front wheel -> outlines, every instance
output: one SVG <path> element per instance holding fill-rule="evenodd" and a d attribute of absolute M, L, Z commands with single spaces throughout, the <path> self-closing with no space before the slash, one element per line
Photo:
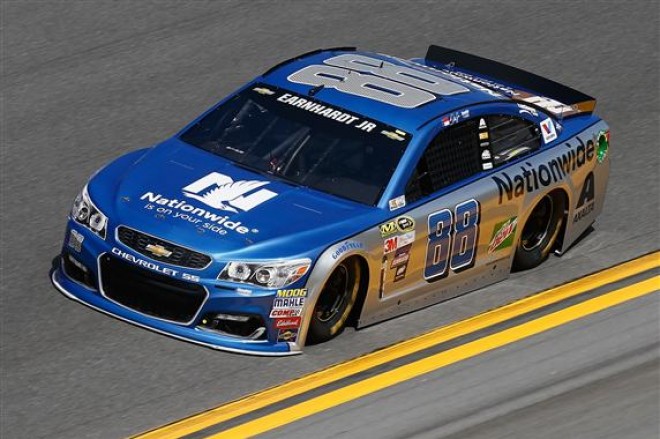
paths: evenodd
<path fill-rule="evenodd" d="M 357 259 L 351 258 L 338 265 L 329 277 L 320 294 L 315 306 L 308 332 L 308 340 L 312 343 L 319 343 L 332 339 L 344 329 L 357 298 L 360 282 L 360 268 Z"/>
<path fill-rule="evenodd" d="M 514 259 L 514 269 L 519 270 L 534 268 L 543 262 L 547 257 L 554 246 L 559 235 L 564 220 L 565 198 L 557 191 L 544 196 L 535 206 L 526 221 L 519 238 Z"/>

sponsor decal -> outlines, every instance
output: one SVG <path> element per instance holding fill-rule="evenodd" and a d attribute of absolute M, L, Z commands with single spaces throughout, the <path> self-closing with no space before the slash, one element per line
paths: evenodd
<path fill-rule="evenodd" d="M 315 114 L 349 126 L 351 126 L 370 133 L 378 125 L 370 120 L 362 119 L 359 117 L 319 103 L 314 100 L 294 95 L 290 93 L 284 93 L 277 98 L 278 101 Z"/>
<path fill-rule="evenodd" d="M 299 289 L 281 289 L 277 291 L 276 296 L 277 297 L 281 298 L 300 297 L 306 297 L 307 295 L 307 289 L 305 288 L 301 288 Z"/>
<path fill-rule="evenodd" d="M 273 304 L 270 314 L 270 318 L 285 318 L 300 317 L 306 300 L 307 289 L 281 289 L 277 291 L 276 296 L 273 300 Z"/>
<path fill-rule="evenodd" d="M 439 71 L 455 78 L 464 83 L 468 83 L 493 96 L 499 96 L 503 95 L 532 104 L 558 115 L 567 115 L 576 113 L 577 109 L 552 99 L 535 95 L 525 91 L 514 89 L 508 86 L 484 78 L 448 68 Z"/>
<path fill-rule="evenodd" d="M 332 258 L 335 260 L 339 258 L 343 254 L 351 250 L 362 249 L 364 248 L 364 244 L 360 242 L 354 241 L 346 241 L 339 246 L 332 254 Z"/>
<path fill-rule="evenodd" d="M 410 256 L 410 251 L 412 247 L 412 244 L 408 244 L 398 249 L 395 254 L 390 266 L 390 270 L 396 268 L 408 263 Z"/>
<path fill-rule="evenodd" d="M 442 72 L 457 78 L 461 82 L 468 83 L 473 86 L 478 85 L 480 90 L 494 96 L 500 96 L 504 94 L 508 96 L 516 96 L 518 93 L 512 88 L 496 82 L 456 70 L 447 69 L 443 69 Z"/>
<path fill-rule="evenodd" d="M 517 225 L 517 217 L 513 217 L 495 225 L 491 239 L 488 248 L 488 254 L 510 247 L 513 243 L 515 233 Z"/>
<path fill-rule="evenodd" d="M 457 117 L 453 120 L 451 117 L 451 115 L 446 116 L 442 117 L 442 123 L 444 127 L 450 126 L 453 122 L 454 123 L 458 122 L 458 117 Z"/>
<path fill-rule="evenodd" d="M 394 220 L 388 222 L 381 225 L 380 224 L 380 229 L 381 237 L 386 237 L 395 233 L 398 231 L 396 223 Z"/>
<path fill-rule="evenodd" d="M 402 216 L 381 225 L 380 226 L 381 237 L 386 237 L 392 235 L 396 233 L 405 232 L 414 230 L 415 226 L 415 222 L 413 218 L 408 216 Z"/>
<path fill-rule="evenodd" d="M 596 156 L 599 163 L 602 163 L 605 158 L 606 158 L 609 146 L 610 136 L 610 131 L 600 131 L 598 135 L 598 144 Z"/>
<path fill-rule="evenodd" d="M 415 232 L 414 231 L 390 237 L 384 240 L 384 254 L 388 254 L 393 252 L 398 249 L 414 242 L 415 236 Z"/>
<path fill-rule="evenodd" d="M 594 159 L 596 154 L 594 141 L 590 140 L 585 143 L 577 136 L 577 146 L 566 143 L 567 150 L 560 155 L 534 167 L 531 163 L 527 162 L 519 167 L 520 171 L 512 175 L 505 171 L 498 175 L 491 177 L 498 187 L 499 193 L 499 204 L 503 203 L 505 196 L 508 201 L 538 190 L 563 180 L 567 176 Z"/>
<path fill-rule="evenodd" d="M 167 275 L 176 277 L 179 273 L 179 271 L 167 267 L 163 267 L 153 262 L 142 259 L 113 246 L 111 251 L 113 254 L 136 265 Z"/>
<path fill-rule="evenodd" d="M 212 172 L 188 185 L 182 189 L 184 195 L 203 203 L 215 209 L 235 213 L 241 211 L 247 211 L 275 197 L 277 193 L 261 188 L 270 183 L 266 181 L 234 181 L 228 176 L 216 172 Z M 225 236 L 229 230 L 242 234 L 257 233 L 258 230 L 248 228 L 239 221 L 232 221 L 229 216 L 220 214 L 175 198 L 167 198 L 161 194 L 149 191 L 144 193 L 139 199 L 147 202 L 143 208 L 147 210 L 153 210 L 160 219 L 167 216 L 193 224 L 201 231 L 209 230 Z"/>
<path fill-rule="evenodd" d="M 576 113 L 577 109 L 550 98 L 534 95 L 528 92 L 516 90 L 517 98 L 525 102 L 544 109 L 554 114 L 565 116 Z"/>
<path fill-rule="evenodd" d="M 240 210 L 247 211 L 277 196 L 277 193 L 271 191 L 266 189 L 258 189 L 270 183 L 266 181 L 248 180 L 235 181 L 228 176 L 217 172 L 213 172 L 183 188 L 184 195 L 202 202 L 212 207 L 220 210 L 224 210 L 236 213 Z"/>
<path fill-rule="evenodd" d="M 393 199 L 389 200 L 389 207 L 390 211 L 392 211 L 406 206 L 406 199 L 404 194 L 400 196 Z"/>
<path fill-rule="evenodd" d="M 413 243 L 415 239 L 415 232 L 411 231 L 398 236 L 397 244 L 397 248 L 400 248 L 409 244 Z"/>
<path fill-rule="evenodd" d="M 275 329 L 295 329 L 300 327 L 301 321 L 301 317 L 292 317 L 290 318 L 281 318 L 275 319 Z"/>
<path fill-rule="evenodd" d="M 111 251 L 114 255 L 118 256 L 127 261 L 139 266 L 170 276 L 180 278 L 187 281 L 196 282 L 200 282 L 200 277 L 196 275 L 192 275 L 188 273 L 162 266 L 156 263 L 142 259 L 113 246 Z"/>
<path fill-rule="evenodd" d="M 409 216 L 403 216 L 396 219 L 396 225 L 399 232 L 406 232 L 414 230 L 415 226 L 415 222 L 413 218 Z"/>
<path fill-rule="evenodd" d="M 469 118 L 470 114 L 469 110 L 461 110 L 463 111 L 458 111 L 450 114 L 441 118 L 443 126 L 446 127 L 458 123 L 461 119 L 465 119 Z"/>
<path fill-rule="evenodd" d="M 280 342 L 294 342 L 297 338 L 299 331 L 299 329 L 280 329 L 278 332 L 278 337 L 277 341 Z"/>
<path fill-rule="evenodd" d="M 394 278 L 393 282 L 397 282 L 404 279 L 405 278 L 408 264 L 407 263 L 403 265 L 402 265 L 397 268 L 396 269 Z"/>
<path fill-rule="evenodd" d="M 298 317 L 302 315 L 302 308 L 289 308 L 287 309 L 272 309 L 269 315 L 270 319 L 271 318 Z"/>
<path fill-rule="evenodd" d="M 394 252 L 397 248 L 398 236 L 392 236 L 394 237 L 387 238 L 384 242 L 383 251 L 384 249 L 384 254 L 388 254 Z"/>
<path fill-rule="evenodd" d="M 256 87 L 256 88 L 251 89 L 257 93 L 264 95 L 272 95 L 276 92 L 265 87 Z"/>
<path fill-rule="evenodd" d="M 493 168 L 492 155 L 490 148 L 489 133 L 488 129 L 487 124 L 484 118 L 481 118 L 479 122 L 479 136 L 480 142 L 481 154 L 482 170 L 488 170 Z"/>
<path fill-rule="evenodd" d="M 82 244 L 84 240 L 84 236 L 80 233 L 74 229 L 70 229 L 69 235 L 68 246 L 77 252 L 81 252 L 82 246 Z"/>
<path fill-rule="evenodd" d="M 405 140 L 405 132 L 403 135 L 399 134 L 401 132 L 398 130 L 395 132 L 391 131 L 383 130 L 380 133 L 393 140 L 401 141 Z"/>
<path fill-rule="evenodd" d="M 158 257 L 162 257 L 169 258 L 169 256 L 171 256 L 173 252 L 165 248 L 164 246 L 160 245 L 148 244 L 145 248 L 145 250 Z"/>
<path fill-rule="evenodd" d="M 305 301 L 305 297 L 276 297 L 273 302 L 273 309 L 282 308 L 303 308 Z"/>
<path fill-rule="evenodd" d="M 585 179 L 573 218 L 573 224 L 578 222 L 593 212 L 595 205 L 595 180 L 593 172 L 589 172 Z"/>
<path fill-rule="evenodd" d="M 540 123 L 541 130 L 543 138 L 545 145 L 551 142 L 557 138 L 557 134 L 556 131 L 555 126 L 551 118 L 547 118 Z"/>

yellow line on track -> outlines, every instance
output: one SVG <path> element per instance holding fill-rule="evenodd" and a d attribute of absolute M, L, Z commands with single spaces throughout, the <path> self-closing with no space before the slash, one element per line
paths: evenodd
<path fill-rule="evenodd" d="M 245 423 L 208 437 L 214 439 L 237 438 L 245 438 L 257 435 L 359 398 L 458 362 L 521 340 L 595 313 L 656 291 L 660 290 L 660 275 L 623 288 L 619 289 L 542 317 L 425 358 L 363 380 Z"/>
<path fill-rule="evenodd" d="M 639 258 L 514 302 L 510 304 L 429 332 L 379 350 L 264 390 L 206 411 L 136 436 L 135 439 L 165 439 L 178 438 L 298 395 L 336 381 L 442 343 L 468 334 L 580 294 L 660 266 L 660 251 Z"/>

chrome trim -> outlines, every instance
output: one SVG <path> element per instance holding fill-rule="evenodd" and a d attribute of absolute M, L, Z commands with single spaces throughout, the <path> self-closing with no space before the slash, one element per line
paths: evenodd
<path fill-rule="evenodd" d="M 127 248 L 156 262 L 162 263 L 173 266 L 193 270 L 199 270 L 199 271 L 207 269 L 214 261 L 213 257 L 204 252 L 199 251 L 167 240 L 145 232 L 136 228 L 127 226 L 123 224 L 119 224 L 115 229 L 114 237 L 116 242 Z M 124 227 L 165 242 L 172 245 L 209 257 L 210 260 L 208 264 L 201 268 L 195 268 L 169 263 L 166 261 L 154 259 L 150 256 L 131 247 L 119 239 L 118 232 L 119 227 Z"/>
<path fill-rule="evenodd" d="M 109 253 L 105 252 L 100 254 L 97 258 L 98 285 L 99 291 L 104 298 L 113 303 L 131 311 L 147 317 L 181 326 L 187 326 L 191 324 L 196 320 L 211 294 L 204 284 L 199 283 L 206 292 L 206 296 L 192 319 L 186 322 L 175 321 L 159 317 L 144 313 L 120 303 L 112 299 L 106 295 L 103 286 L 102 275 L 100 263 L 100 258 Z M 181 279 L 173 278 L 180 281 L 182 281 Z"/>
<path fill-rule="evenodd" d="M 58 270 L 53 270 L 50 277 L 52 282 L 56 289 L 69 299 L 75 301 L 99 312 L 110 316 L 130 324 L 167 336 L 180 340 L 207 347 L 212 349 L 236 353 L 260 356 L 266 356 L 270 357 L 299 355 L 303 352 L 294 344 L 289 342 L 289 346 L 292 350 L 285 352 L 277 352 L 255 351 L 226 347 L 195 340 L 167 332 L 129 319 L 113 313 L 88 303 L 77 297 L 66 290 L 55 278 L 55 274 Z"/>

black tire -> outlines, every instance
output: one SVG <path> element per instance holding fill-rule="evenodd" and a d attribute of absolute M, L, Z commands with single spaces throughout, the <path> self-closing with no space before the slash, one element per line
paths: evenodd
<path fill-rule="evenodd" d="M 310 344 L 325 342 L 333 338 L 342 332 L 345 327 L 358 296 L 361 275 L 359 263 L 356 258 L 349 258 L 338 265 L 328 279 L 322 290 L 316 303 L 308 331 L 307 339 Z"/>
<path fill-rule="evenodd" d="M 522 229 L 518 240 L 513 264 L 514 270 L 526 270 L 540 265 L 548 256 L 556 242 L 564 221 L 564 213 L 566 205 L 565 197 L 560 192 L 552 192 L 544 196 L 533 208 Z"/>

